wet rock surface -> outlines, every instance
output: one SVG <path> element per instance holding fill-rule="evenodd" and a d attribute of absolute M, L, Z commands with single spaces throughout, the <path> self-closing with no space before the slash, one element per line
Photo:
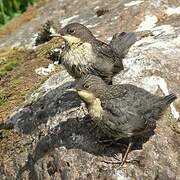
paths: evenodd
<path fill-rule="evenodd" d="M 147 137 L 143 137 L 138 139 L 128 157 L 128 160 L 136 160 L 131 163 L 126 163 L 122 168 L 117 164 L 109 164 L 108 161 L 116 161 L 113 157 L 114 154 L 118 154 L 119 160 L 127 144 L 127 140 L 120 145 L 115 144 L 110 146 L 99 142 L 99 132 L 91 120 L 88 116 L 87 112 L 82 111 L 83 104 L 78 97 L 76 93 L 67 90 L 74 86 L 74 81 L 65 70 L 51 77 L 37 90 L 27 99 L 25 103 L 8 118 L 7 123 L 0 127 L 0 156 L 1 160 L 0 171 L 0 179 L 93 179 L 158 179 L 162 180 L 171 179 L 180 179 L 180 124 L 178 120 L 179 114 L 175 105 L 171 105 L 166 114 L 158 122 L 155 132 Z M 116 1 L 106 2 L 98 0 L 88 1 L 62 1 L 53 0 L 47 2 L 44 6 L 40 8 L 38 16 L 24 25 L 18 28 L 16 32 L 0 39 L 1 46 L 26 46 L 31 49 L 35 42 L 33 38 L 41 24 L 50 19 L 57 21 L 62 25 L 77 21 L 86 25 L 90 28 L 97 37 L 105 41 L 109 40 L 113 33 L 120 31 L 140 31 L 141 38 L 133 45 L 123 62 L 126 69 L 114 78 L 114 83 L 131 83 L 144 88 L 153 93 L 164 95 L 173 92 L 180 96 L 180 35 L 180 14 L 178 10 L 178 1 Z M 148 30 L 150 33 L 143 33 Z"/>

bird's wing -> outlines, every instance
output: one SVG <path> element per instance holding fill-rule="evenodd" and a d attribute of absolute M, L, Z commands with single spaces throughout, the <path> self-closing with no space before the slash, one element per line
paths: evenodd
<path fill-rule="evenodd" d="M 131 32 L 124 32 L 120 33 L 116 33 L 113 37 L 109 45 L 109 46 L 115 51 L 119 58 L 115 61 L 114 65 L 114 69 L 113 73 L 116 74 L 120 72 L 122 70 L 123 70 L 122 58 L 124 58 L 126 54 L 127 54 L 129 49 L 136 41 L 136 37 L 135 33 Z"/>
<path fill-rule="evenodd" d="M 101 41 L 97 40 L 96 42 L 96 46 L 94 46 L 95 50 L 98 52 L 98 56 L 103 56 L 102 60 L 103 58 L 105 61 L 106 57 L 105 59 L 104 56 L 107 57 L 108 61 L 113 63 L 117 60 L 115 59 L 119 57 L 118 56 L 113 50 L 111 46 Z"/>
<path fill-rule="evenodd" d="M 97 40 L 97 46 L 94 47 L 96 52 L 97 52 L 98 56 L 98 58 L 97 59 L 102 61 L 103 60 L 102 64 L 103 63 L 106 62 L 113 65 L 113 68 L 111 70 L 113 74 L 113 76 L 118 73 L 125 68 L 123 68 L 122 58 L 115 52 L 111 46 L 103 42 Z"/>
<path fill-rule="evenodd" d="M 103 110 L 104 108 L 107 114 L 108 114 L 110 118 L 114 120 L 118 127 L 122 131 L 128 132 L 126 133 L 128 134 L 134 133 L 138 132 L 138 133 L 143 131 L 146 127 L 146 120 L 140 115 L 136 109 L 132 106 L 131 105 L 130 101 L 126 101 L 125 99 L 114 98 L 116 99 L 112 99 L 105 101 L 103 101 L 102 104 Z"/>
<path fill-rule="evenodd" d="M 154 129 L 156 125 L 156 120 L 158 120 L 168 105 L 176 99 L 176 97 L 173 93 L 163 98 L 156 96 L 141 88 L 129 84 L 125 84 L 121 85 L 112 86 L 113 88 L 114 89 L 109 88 L 109 92 L 113 91 L 113 93 L 108 93 L 113 95 L 112 96 L 108 95 L 102 102 L 102 106 L 103 108 L 109 116 L 112 119 L 122 126 L 121 130 L 124 129 L 129 133 L 133 133 L 138 134 Z M 124 95 L 123 93 L 124 90 Z"/>
<path fill-rule="evenodd" d="M 117 85 L 109 86 L 109 95 L 102 102 L 102 106 L 111 117 L 122 124 L 124 129 L 125 129 L 130 133 L 132 132 L 136 134 L 142 133 L 148 130 L 156 128 L 155 127 L 156 123 L 155 121 L 160 117 L 156 115 L 159 114 L 161 108 L 157 105 L 161 98 L 152 94 L 147 91 L 143 89 L 130 84 L 124 84 L 120 85 Z M 168 99 L 171 103 L 174 96 L 173 96 L 169 98 L 165 98 Z"/>
<path fill-rule="evenodd" d="M 109 44 L 113 49 L 119 56 L 120 57 L 124 57 L 127 53 L 130 47 L 136 42 L 137 38 L 135 33 L 131 32 L 121 32 L 123 33 L 118 33 L 114 34 L 112 39 Z"/>

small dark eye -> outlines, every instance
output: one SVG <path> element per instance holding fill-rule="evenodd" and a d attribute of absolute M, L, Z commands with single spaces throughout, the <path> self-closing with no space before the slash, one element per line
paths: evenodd
<path fill-rule="evenodd" d="M 86 85 L 85 83 L 84 88 L 88 89 L 90 87 L 87 83 Z"/>
<path fill-rule="evenodd" d="M 69 33 L 71 34 L 75 32 L 75 30 L 73 29 L 69 29 Z"/>

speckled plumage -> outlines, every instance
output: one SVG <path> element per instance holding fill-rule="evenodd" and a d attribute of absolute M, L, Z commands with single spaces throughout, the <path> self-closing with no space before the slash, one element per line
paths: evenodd
<path fill-rule="evenodd" d="M 131 137 L 143 134 L 152 130 L 156 127 L 156 120 L 158 120 L 165 110 L 177 97 L 173 94 L 163 97 L 156 96 L 143 89 L 130 84 L 113 85 L 109 85 L 105 84 L 101 78 L 91 75 L 87 75 L 80 79 L 76 86 L 76 88 L 82 100 L 84 100 L 88 107 L 89 113 L 92 118 L 96 123 L 101 130 L 108 136 L 117 140 L 118 139 Z"/>
<path fill-rule="evenodd" d="M 62 63 L 70 74 L 72 76 L 77 79 L 81 77 L 86 74 L 93 74 L 99 76 L 108 84 L 112 82 L 112 77 L 123 69 L 122 59 L 127 52 L 130 46 L 136 41 L 136 37 L 134 33 L 123 33 L 114 35 L 110 45 L 96 39 L 94 35 L 90 32 L 88 28 L 78 23 L 73 23 L 66 26 L 60 30 L 60 33 L 65 40 L 65 46 L 62 53 Z"/>

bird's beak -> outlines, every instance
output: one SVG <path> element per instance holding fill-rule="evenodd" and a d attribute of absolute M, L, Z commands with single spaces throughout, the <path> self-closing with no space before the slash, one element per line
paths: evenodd
<path fill-rule="evenodd" d="M 66 92 L 76 92 L 78 91 L 74 88 L 69 88 L 71 89 L 67 89 Z"/>
<path fill-rule="evenodd" d="M 68 35 L 63 35 L 56 33 L 58 34 L 51 34 L 50 37 L 60 37 L 64 40 L 70 44 L 75 44 L 80 42 L 81 40 L 80 39 L 75 37 L 76 36 Z"/>
<path fill-rule="evenodd" d="M 63 37 L 59 34 L 51 34 L 50 37 Z"/>
<path fill-rule="evenodd" d="M 75 37 L 76 36 L 68 35 L 63 35 L 62 38 L 70 44 L 75 44 L 80 42 L 81 40 L 80 39 Z"/>

